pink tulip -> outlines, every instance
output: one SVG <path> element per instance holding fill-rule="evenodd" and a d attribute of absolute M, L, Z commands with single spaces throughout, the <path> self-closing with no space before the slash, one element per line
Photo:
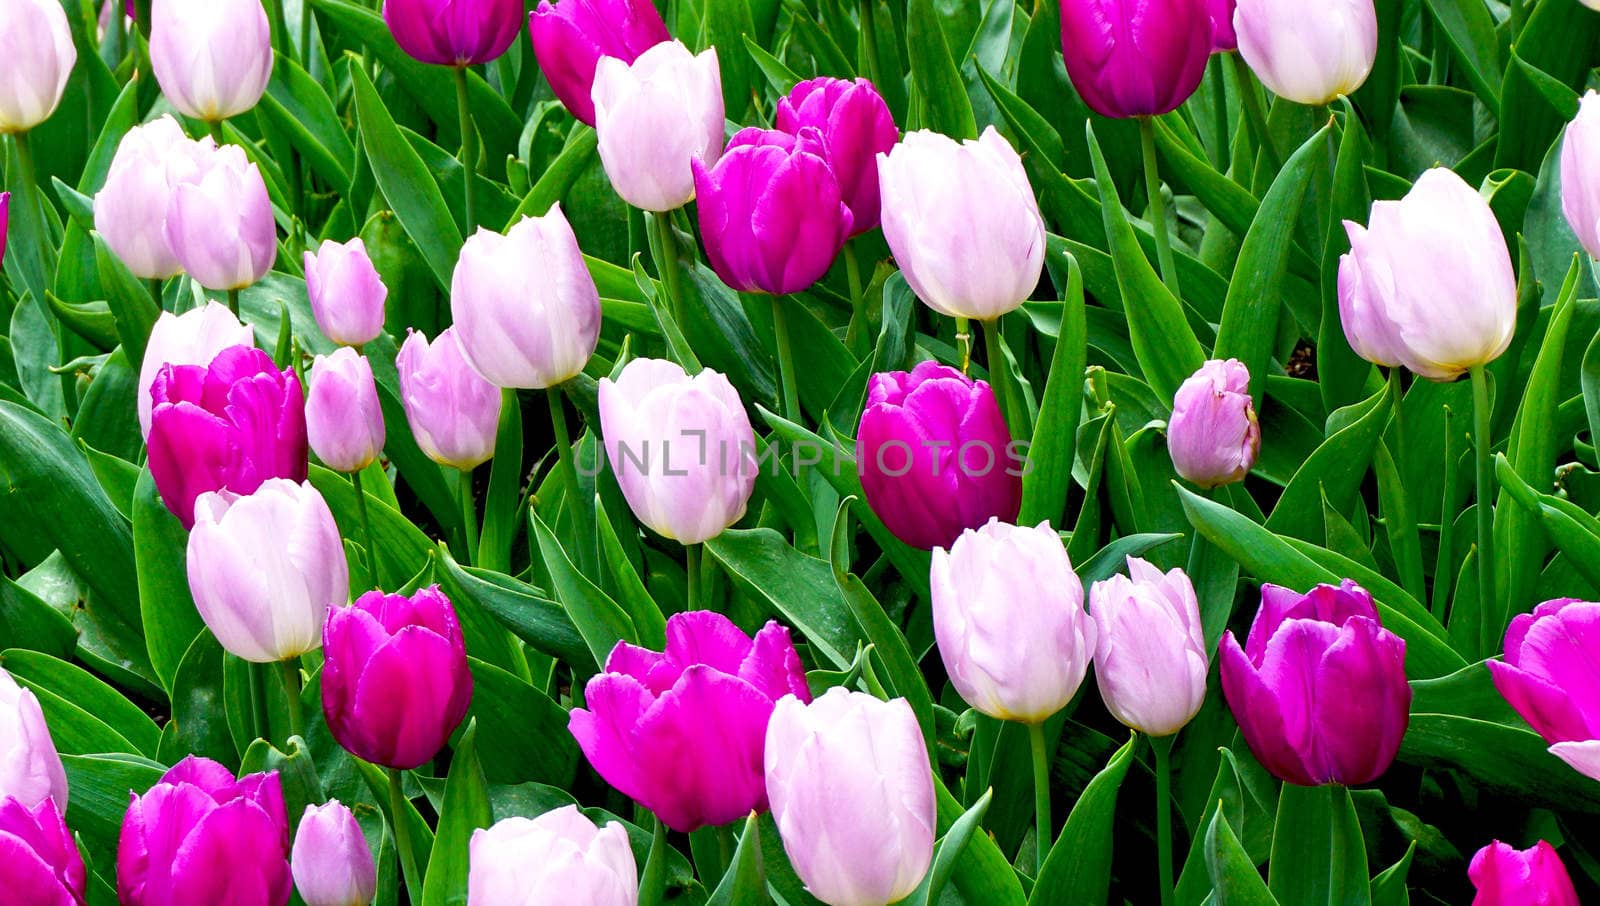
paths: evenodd
<path fill-rule="evenodd" d="M 357 237 L 344 244 L 325 240 L 314 255 L 311 251 L 304 252 L 304 269 L 308 295 L 312 310 L 319 327 L 328 338 L 342 345 L 359 346 L 375 339 L 384 332 L 384 307 L 388 292 L 371 259 L 361 238 Z"/>
<path fill-rule="evenodd" d="M 311 448 L 326 466 L 336 471 L 348 473 L 361 471 L 378 458 L 386 441 L 386 430 L 369 361 L 349 347 L 341 347 L 331 354 L 316 356 L 309 374 L 311 384 L 305 410 L 308 437 Z"/>
<path fill-rule="evenodd" d="M 1175 396 L 1172 415 L 1168 423 L 1168 446 L 1177 474 L 1203 488 L 1209 488 L 1242 480 L 1254 465 L 1260 448 L 1260 430 L 1249 389 L 1249 374 L 1244 365 L 1235 359 L 1208 361 L 1180 386 Z"/>
<path fill-rule="evenodd" d="M 68 786 L 64 768 L 38 700 L 30 689 L 20 686 L 4 669 L 0 669 L 0 800 L 14 799 L 29 809 L 47 800 L 52 800 L 64 810 L 68 803 Z"/>

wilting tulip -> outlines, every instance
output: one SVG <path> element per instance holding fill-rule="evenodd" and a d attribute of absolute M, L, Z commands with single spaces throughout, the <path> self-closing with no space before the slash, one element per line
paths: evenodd
<path fill-rule="evenodd" d="M 383 16 L 397 44 L 409 55 L 421 62 L 454 67 L 463 67 L 487 63 L 503 55 L 515 40 L 521 28 L 523 12 L 522 0 L 383 0 Z"/>
<path fill-rule="evenodd" d="M 917 888 L 930 867 L 937 815 L 931 767 L 922 732 L 906 699 L 883 700 L 836 686 L 809 705 L 788 695 L 775 706 L 766 734 L 765 767 L 767 793 L 786 854 L 810 895 L 831 906 L 876 906 L 901 901 Z"/>
<path fill-rule="evenodd" d="M 1492 361 L 1506 350 L 1515 330 L 1517 287 L 1504 237 L 1487 202 L 1451 170 L 1436 168 L 1425 171 L 1402 200 L 1374 202 L 1367 228 L 1345 220 L 1352 250 L 1340 258 L 1338 289 L 1341 322 L 1349 344 L 1363 359 L 1385 366 L 1403 365 L 1420 376 L 1446 382 L 1471 368 Z"/>
<path fill-rule="evenodd" d="M 330 732 L 343 748 L 371 763 L 401 770 L 415 769 L 435 756 L 467 713 L 473 690 L 462 631 L 452 604 L 436 585 L 417 590 L 411 597 L 371 590 L 350 606 L 331 609 L 324 629 L 323 710 Z"/>
<path fill-rule="evenodd" d="M 1377 47 L 1377 24 L 1374 0 L 1332 0 L 1311 6 L 1292 0 L 1238 0 L 1233 22 L 1240 54 L 1261 82 L 1278 96 L 1306 105 L 1324 105 L 1343 95 L 1351 94 L 1364 83 L 1374 64 Z"/>
<path fill-rule="evenodd" d="M 1233 23 L 1234 14 L 1238 0 L 1207 0 L 1207 9 L 1212 22 L 1213 30 L 1212 52 L 1230 52 L 1238 49 L 1238 40 Z"/>
<path fill-rule="evenodd" d="M 626 830 L 618 822 L 608 822 L 602 829 L 571 804 L 541 814 L 536 818 L 512 817 L 474 831 L 470 843 L 467 906 L 560 906 L 577 903 L 586 906 L 635 906 L 639 898 L 637 867 Z"/>
<path fill-rule="evenodd" d="M 376 867 L 368 844 L 351 810 L 336 799 L 321 805 L 308 805 L 296 830 L 291 856 L 291 867 L 295 886 L 306 906 L 368 906 L 376 892 Z"/>
<path fill-rule="evenodd" d="M 858 428 L 856 446 L 857 466 L 868 505 L 896 537 L 907 544 L 924 550 L 952 544 L 964 529 L 976 529 L 994 517 L 1006 522 L 1015 519 L 1020 508 L 1024 450 L 1013 443 L 990 386 L 930 360 L 907 372 L 878 373 L 869 377 L 866 404 Z"/>
<path fill-rule="evenodd" d="M 1504 660 L 1491 660 L 1487 663 L 1498 691 L 1550 746 L 1550 751 L 1586 776 L 1600 780 L 1600 669 L 1594 664 L 1592 640 L 1600 629 L 1600 603 L 1558 598 L 1538 605 L 1532 612 L 1514 617 L 1504 638 Z"/>
<path fill-rule="evenodd" d="M 493 456 L 501 404 L 500 390 L 477 374 L 465 361 L 453 327 L 441 332 L 431 345 L 421 333 L 411 330 L 397 357 L 402 402 L 414 437 L 421 450 L 433 461 L 467 471 Z"/>
<path fill-rule="evenodd" d="M 657 44 L 640 54 L 631 64 L 613 57 L 601 57 L 596 66 L 592 95 L 600 159 L 615 190 L 627 203 L 644 210 L 662 212 L 678 208 L 694 198 L 695 187 L 691 161 L 714 162 L 723 143 L 725 116 L 717 54 L 714 46 L 695 56 L 676 40 Z"/>
<path fill-rule="evenodd" d="M 221 352 L 229 347 L 254 345 L 254 334 L 250 327 L 241 323 L 225 306 L 212 300 L 179 316 L 163 311 L 154 324 L 147 342 L 136 389 L 138 416 L 143 436 L 148 439 L 153 405 L 150 392 L 157 375 L 165 365 L 193 365 L 205 367 Z"/>
<path fill-rule="evenodd" d="M 0 136 L 27 131 L 48 119 L 58 106 L 77 56 L 65 10 L 57 0 L 0 0 L 0 59 L 6 62 L 0 69 Z"/>
<path fill-rule="evenodd" d="M 647 49 L 672 39 L 652 0 L 556 0 L 540 0 L 537 9 L 529 15 L 529 31 L 540 72 L 546 76 L 556 97 L 579 120 L 591 126 L 596 125 L 592 89 L 600 57 L 612 57 L 630 65 Z"/>
<path fill-rule="evenodd" d="M 1204 489 L 1242 480 L 1255 463 L 1260 447 L 1260 430 L 1249 389 L 1249 372 L 1237 359 L 1208 361 L 1177 390 L 1168 429 L 1168 447 L 1177 474 Z"/>
<path fill-rule="evenodd" d="M 275 261 L 277 248 L 276 226 L 268 193 L 259 169 L 237 145 L 226 145 L 198 158 L 193 171 L 179 181 L 175 179 L 163 229 L 169 246 L 185 271 L 206 289 L 233 290 L 249 287 L 266 275 Z"/>
<path fill-rule="evenodd" d="M 53 800 L 47 799 L 31 807 L 17 799 L 0 797 L 0 890 L 4 890 L 6 902 L 26 906 L 80 906 L 85 902 L 87 875 L 77 845 L 64 819 L 62 810 Z"/>
<path fill-rule="evenodd" d="M 1569 225 L 1591 258 L 1600 258 L 1600 173 L 1595 172 L 1600 165 L 1600 95 L 1590 89 L 1581 99 L 1578 113 L 1565 129 L 1560 157 L 1560 180 L 1563 212 Z"/>
<path fill-rule="evenodd" d="M 148 447 L 149 467 L 163 502 L 188 528 L 193 526 L 195 499 L 207 491 L 224 491 L 237 495 L 253 493 L 268 478 L 287 478 L 294 482 L 305 481 L 309 469 L 303 394 L 293 369 L 278 370 L 266 352 L 238 345 L 221 351 L 208 366 L 167 364 L 158 372 L 150 392 L 154 404 Z"/>
<path fill-rule="evenodd" d="M 64 810 L 68 802 L 68 786 L 64 768 L 37 698 L 32 691 L 19 685 L 4 669 L 0 669 L 0 800 L 15 799 L 28 809 L 50 799 Z"/>
<path fill-rule="evenodd" d="M 1553 847 L 1542 839 L 1532 847 L 1520 851 L 1496 839 L 1478 851 L 1470 862 L 1468 874 L 1477 892 L 1471 906 L 1579 906 L 1579 900 L 1567 870 Z"/>
<path fill-rule="evenodd" d="M 851 232 L 852 219 L 827 158 L 827 146 L 821 133 L 808 126 L 797 137 L 784 132 L 750 127 L 739 132 L 710 169 L 698 160 L 692 161 L 700 226 L 708 258 L 715 272 L 731 287 L 739 291 L 789 294 L 808 288 L 826 273 Z"/>
<path fill-rule="evenodd" d="M 251 774 L 237 780 L 227 768 L 217 762 L 190 755 L 171 768 L 145 795 L 130 794 L 130 805 L 123 819 L 117 855 L 117 893 L 122 906 L 279 906 L 288 902 L 292 888 L 288 821 L 278 772 Z"/>
<path fill-rule="evenodd" d="M 336 471 L 350 473 L 363 470 L 380 455 L 386 439 L 386 430 L 369 361 L 349 347 L 341 347 L 330 355 L 316 355 L 310 373 L 310 389 L 306 403 L 305 415 L 310 446 L 325 465 Z"/>
<path fill-rule="evenodd" d="M 559 385 L 582 371 L 597 345 L 601 318 L 599 296 L 573 232 L 558 204 L 542 217 L 524 217 L 504 235 L 480 228 L 463 246 L 453 274 L 451 304 L 457 341 L 468 364 L 493 385 L 506 388 L 543 389 Z"/>
<path fill-rule="evenodd" d="M 1033 293 L 1042 272 L 1045 248 L 1045 226 L 1019 156 L 1007 141 L 990 126 L 977 141 L 958 142 L 946 136 L 926 131 L 912 132 L 888 154 L 878 155 L 884 236 L 909 285 L 925 304 L 944 315 L 989 321 L 1016 309 Z"/>
<path fill-rule="evenodd" d="M 1200 84 L 1214 42 L 1209 0 L 1062 0 L 1061 34 L 1066 71 L 1075 89 L 1089 107 L 1103 115 L 1116 118 L 1159 115 L 1178 108 Z"/>
<path fill-rule="evenodd" d="M 175 119 L 166 114 L 158 119 L 128 131 L 119 144 L 103 186 L 94 199 L 95 228 L 133 275 L 141 279 L 164 279 L 179 273 L 182 268 L 166 237 L 165 226 L 168 208 L 173 194 L 171 175 L 191 173 L 216 147 L 210 137 L 195 141 L 188 139 Z"/>
<path fill-rule="evenodd" d="M 271 76 L 274 60 L 269 23 L 264 6 L 257 0 L 152 0 L 149 45 L 152 69 L 164 95 L 181 114 L 213 123 L 252 110 L 260 100 Z"/>
<path fill-rule="evenodd" d="M 1252 753 L 1268 771 L 1285 781 L 1307 786 L 1335 783 L 1354 785 L 1373 781 L 1391 765 L 1408 724 L 1412 692 L 1404 674 L 1405 641 L 1382 626 L 1370 595 L 1348 578 L 1339 586 L 1320 584 L 1304 595 L 1269 583 L 1261 587 L 1261 603 L 1243 649 L 1229 630 L 1220 647 L 1221 681 L 1226 700 Z"/>
<path fill-rule="evenodd" d="M 592 766 L 608 783 L 655 813 L 669 828 L 686 833 L 704 826 L 724 824 L 768 807 L 763 772 L 764 741 L 775 701 L 788 694 L 810 702 L 805 674 L 786 627 L 770 621 L 752 640 L 724 616 L 707 610 L 674 614 L 666 624 L 667 647 L 663 654 L 619 642 L 608 658 L 603 673 L 590 679 L 585 689 L 586 706 L 572 710 L 568 727 Z"/>
<path fill-rule="evenodd" d="M 1129 556 L 1127 563 L 1129 575 L 1116 574 L 1090 588 L 1090 612 L 1096 624 L 1095 675 L 1106 708 L 1122 723 L 1153 738 L 1177 734 L 1195 715 L 1204 701 L 1209 663 L 1195 590 L 1185 571 L 1176 568 L 1164 573 L 1145 560 Z"/>
<path fill-rule="evenodd" d="M 852 214 L 852 236 L 869 230 L 880 223 L 880 199 L 877 154 L 891 152 L 900 135 L 886 103 L 871 82 L 860 78 L 851 81 L 827 77 L 820 77 L 798 83 L 776 106 L 775 128 L 796 136 L 806 127 L 816 128 L 825 140 L 827 158 L 845 204 Z"/>
<path fill-rule="evenodd" d="M 308 295 L 313 314 L 323 334 L 336 343 L 356 347 L 374 340 L 383 333 L 385 303 L 388 291 L 369 256 L 363 240 L 358 237 L 344 243 L 324 241 L 314 255 L 311 251 L 304 252 L 304 269 Z"/>
<path fill-rule="evenodd" d="M 744 515 L 757 475 L 753 429 L 736 390 L 723 375 L 708 368 L 691 378 L 675 362 L 641 358 L 628 362 L 615 382 L 605 377 L 599 383 L 598 406 L 607 460 L 635 517 L 658 534 L 687 545 L 712 539 Z"/>

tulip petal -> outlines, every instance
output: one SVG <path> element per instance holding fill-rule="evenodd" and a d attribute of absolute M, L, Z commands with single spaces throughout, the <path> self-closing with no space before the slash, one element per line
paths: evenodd
<path fill-rule="evenodd" d="M 725 824 L 766 806 L 762 757 L 766 730 L 773 702 L 747 682 L 698 664 L 687 669 L 674 688 L 657 699 L 639 722 L 635 735 L 638 751 L 650 753 L 651 763 L 642 767 L 651 788 L 643 801 L 668 827 L 685 832 L 704 826 Z"/>

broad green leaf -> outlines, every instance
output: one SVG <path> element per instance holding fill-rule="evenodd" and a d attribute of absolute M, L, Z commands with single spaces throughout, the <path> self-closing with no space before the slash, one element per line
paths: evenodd
<path fill-rule="evenodd" d="M 1119 790 L 1133 761 L 1136 737 L 1130 737 L 1085 789 L 1074 806 L 1059 837 L 1053 845 L 1030 895 L 1029 903 L 1041 906 L 1058 903 L 1070 903 L 1097 906 L 1106 902 L 1112 862 L 1113 827 Z"/>
<path fill-rule="evenodd" d="M 1304 539 L 1322 538 L 1320 499 L 1325 498 L 1342 512 L 1347 511 L 1358 491 L 1390 414 L 1388 389 L 1381 390 L 1347 410 L 1350 420 L 1345 427 L 1332 433 L 1301 466 L 1278 500 L 1266 524 L 1267 529 L 1277 534 Z"/>
<path fill-rule="evenodd" d="M 1206 859 L 1214 889 L 1211 901 L 1218 906 L 1277 906 L 1278 902 L 1243 849 L 1231 826 L 1219 810 L 1213 817 L 1206 831 L 1205 845 Z"/>
<path fill-rule="evenodd" d="M 1015 872 L 991 836 L 976 832 L 956 859 L 950 875 L 955 890 L 967 903 L 988 906 L 1024 906 L 1027 898 Z M 947 835 L 966 812 L 935 773 L 934 777 L 939 830 Z M 952 895 L 947 884 L 945 897 Z"/>
<path fill-rule="evenodd" d="M 1027 468 L 1023 476 L 1023 497 L 1018 523 L 1027 526 L 1047 519 L 1058 525 L 1064 519 L 1067 496 L 1071 486 L 1078 428 L 1083 410 L 1083 386 L 1087 355 L 1087 329 L 1081 272 L 1075 258 L 1067 254 L 1068 283 L 1063 296 L 1062 318 L 1027 458 Z"/>
<path fill-rule="evenodd" d="M 933 0 L 910 0 L 906 15 L 907 45 L 909 50 L 913 86 L 922 111 L 920 125 L 960 140 L 978 138 L 978 131 L 970 99 L 945 34 L 938 22 Z"/>
<path fill-rule="evenodd" d="M 550 574 L 555 593 L 584 639 L 595 662 L 603 665 L 618 642 L 638 643 L 637 631 L 627 613 L 586 577 L 577 570 L 548 526 L 531 509 L 529 516 L 536 543 L 546 569 Z"/>
<path fill-rule="evenodd" d="M 440 546 L 438 579 L 449 597 L 458 604 L 463 600 L 470 601 L 536 650 L 560 659 L 581 673 L 594 671 L 605 659 L 593 656 L 571 617 L 561 604 L 548 598 L 542 590 L 505 575 L 462 567 Z"/>
<path fill-rule="evenodd" d="M 188 585 L 186 560 L 187 532 L 159 499 L 150 471 L 146 467 L 140 473 L 133 500 L 132 525 L 141 615 L 146 645 L 153 668 L 165 689 L 171 694 L 180 664 L 204 625 L 195 608 Z"/>
<path fill-rule="evenodd" d="M 470 721 L 460 740 L 453 750 L 437 831 L 428 861 L 421 906 L 461 906 L 466 900 L 470 837 L 474 830 L 487 827 L 493 822 L 483 768 L 479 761 L 475 742 L 478 728 L 476 721 Z"/>
<path fill-rule="evenodd" d="M 731 865 L 707 901 L 707 906 L 759 906 L 769 902 L 761 855 L 761 841 L 757 814 L 752 814 L 746 819 Z"/>
<path fill-rule="evenodd" d="M 107 684 L 75 665 L 39 652 L 14 648 L 0 653 L 0 664 L 20 684 L 33 690 L 43 711 L 57 749 L 63 753 L 80 755 L 109 752 L 129 752 L 149 757 L 155 755 L 161 733 L 152 720 L 135 704 Z"/>
<path fill-rule="evenodd" d="M 917 890 L 905 899 L 908 906 L 925 906 L 938 903 L 956 862 L 975 833 L 980 831 L 981 823 L 993 798 L 993 789 L 987 789 L 982 796 L 953 823 L 938 843 L 930 869 Z"/>
<path fill-rule="evenodd" d="M 1495 33 L 1495 23 L 1487 6 L 1477 0 L 1426 0 L 1426 8 L 1439 27 L 1435 34 L 1440 35 L 1461 64 L 1465 77 L 1491 112 L 1500 109 L 1499 93 L 1504 76 L 1500 57 L 1501 45 Z"/>
<path fill-rule="evenodd" d="M 804 635 L 817 654 L 839 669 L 848 668 L 862 632 L 834 578 L 828 562 L 803 554 L 788 544 L 778 532 L 768 529 L 729 530 L 705 543 L 706 552 L 714 557 L 736 586 Z"/>
<path fill-rule="evenodd" d="M 576 743 L 567 729 L 568 711 L 549 696 L 522 679 L 476 658 L 469 658 L 474 687 L 469 718 L 488 730 L 476 739 L 483 771 L 490 782 L 500 784 L 531 782 L 570 786 L 574 778 L 578 754 Z"/>
<path fill-rule="evenodd" d="M 1305 787 L 1285 782 L 1282 787 L 1270 861 L 1269 888 L 1280 902 L 1317 906 L 1361 906 L 1370 902 L 1366 849 L 1359 820 L 1347 788 L 1339 784 Z"/>

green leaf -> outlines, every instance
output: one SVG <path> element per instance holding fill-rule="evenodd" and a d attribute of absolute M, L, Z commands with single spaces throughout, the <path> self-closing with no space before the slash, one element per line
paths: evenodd
<path fill-rule="evenodd" d="M 474 555 L 474 563 L 501 572 L 510 572 L 511 548 L 516 534 L 522 475 L 523 453 L 523 424 L 519 398 L 515 389 L 501 389 L 502 399 L 493 456 L 490 465 L 490 478 L 484 505 L 483 519 L 478 548 Z M 557 389 L 543 392 L 560 394 Z"/>
<path fill-rule="evenodd" d="M 542 216 L 567 193 L 596 158 L 597 135 L 592 128 L 583 125 L 570 139 L 559 155 L 547 166 L 538 180 L 531 188 L 507 224 L 508 229 L 523 218 Z"/>
<path fill-rule="evenodd" d="M 707 901 L 707 906 L 758 906 L 770 902 L 768 895 L 762 864 L 758 815 L 752 813 L 747 819 L 730 867 Z"/>
<path fill-rule="evenodd" d="M 423 891 L 422 906 L 458 906 L 465 903 L 467 882 L 470 838 L 474 830 L 488 827 L 493 821 L 488 797 L 487 782 L 476 752 L 477 722 L 471 720 L 453 751 L 437 832 L 430 854 Z"/>
<path fill-rule="evenodd" d="M 135 371 L 139 370 L 149 334 L 160 313 L 149 293 L 127 269 L 106 244 L 104 238 L 96 232 L 94 239 L 100 284 L 107 293 L 107 303 L 113 316 L 117 334 L 123 346 L 128 363 Z"/>
<path fill-rule="evenodd" d="M 1206 861 L 1214 888 L 1212 902 L 1219 906 L 1277 906 L 1278 902 L 1244 850 L 1223 812 L 1219 810 L 1213 816 L 1206 833 Z"/>
<path fill-rule="evenodd" d="M 1370 885 L 1370 896 L 1373 906 L 1409 906 L 1409 896 L 1407 886 L 1407 876 L 1417 849 L 1417 840 L 1412 840 L 1403 857 L 1396 863 L 1373 878 Z"/>
<path fill-rule="evenodd" d="M 344 192 L 349 190 L 355 156 L 355 149 L 340 120 L 332 100 L 298 62 L 280 54 L 276 59 L 272 78 L 258 106 L 259 114 L 266 117 L 277 132 L 283 134 L 320 178 Z"/>
<path fill-rule="evenodd" d="M 581 672 L 593 672 L 604 660 L 593 656 L 571 617 L 561 604 L 546 597 L 542 590 L 505 575 L 461 567 L 441 544 L 438 561 L 442 567 L 437 577 L 450 599 L 455 602 L 470 601 L 536 650 L 557 658 Z"/>
<path fill-rule="evenodd" d="M 1023 475 L 1023 497 L 1018 523 L 1026 526 L 1047 519 L 1057 524 L 1063 519 L 1075 461 L 1078 427 L 1083 410 L 1083 381 L 1087 360 L 1087 329 L 1082 274 L 1075 257 L 1065 255 L 1068 273 L 1060 327 L 1028 454 L 1027 465 Z"/>
<path fill-rule="evenodd" d="M 140 473 L 133 500 L 132 525 L 141 615 L 147 651 L 153 668 L 164 689 L 172 693 L 179 666 L 204 625 L 195 608 L 188 585 L 186 560 L 187 532 L 159 499 L 150 471 L 146 467 Z"/>
<path fill-rule="evenodd" d="M 1279 901 L 1300 906 L 1356 906 L 1370 903 L 1366 850 L 1359 821 L 1347 787 L 1335 784 L 1309 788 L 1286 782 L 1282 786 L 1270 862 L 1269 887 Z"/>
<path fill-rule="evenodd" d="M 385 769 L 358 759 L 352 759 L 351 762 L 376 801 L 382 804 L 383 811 L 392 821 L 405 821 L 415 862 L 420 872 L 426 873 L 435 838 L 433 830 L 409 798 L 402 799 L 399 816 L 394 815 L 390 806 L 390 781 Z M 403 880 L 413 903 L 420 903 L 425 878 L 407 878 Z"/>
<path fill-rule="evenodd" d="M 18 585 L 8 577 L 0 575 L 0 636 L 10 644 L 62 658 L 71 657 L 76 646 L 77 633 L 70 621 L 37 596 Z"/>
<path fill-rule="evenodd" d="M 907 45 L 910 53 L 911 79 L 923 112 L 921 125 L 957 139 L 975 139 L 979 135 L 970 98 L 935 11 L 934 0 L 910 0 L 906 15 Z"/>
<path fill-rule="evenodd" d="M 583 637 L 595 662 L 603 665 L 618 642 L 638 643 L 638 635 L 631 619 L 613 600 L 576 569 L 548 526 L 530 509 L 529 518 L 544 565 L 550 576 L 558 599 Z"/>
<path fill-rule="evenodd" d="M 1096 906 L 1106 903 L 1112 863 L 1113 829 L 1118 793 L 1132 763 L 1136 737 L 1130 737 L 1086 787 L 1071 811 L 1059 838 L 1053 845 L 1033 889 L 1028 903 L 1043 906 L 1060 902 Z"/>
<path fill-rule="evenodd" d="M 729 530 L 705 543 L 705 547 L 741 591 L 748 594 L 805 636 L 808 643 L 837 669 L 849 667 L 861 633 L 827 562 L 803 554 L 788 544 L 778 532 L 768 529 Z"/>
<path fill-rule="evenodd" d="M 1321 501 L 1324 497 L 1340 512 L 1347 512 L 1359 490 L 1390 414 L 1388 390 L 1384 387 L 1363 402 L 1345 410 L 1352 419 L 1344 428 L 1332 433 L 1298 469 L 1276 504 L 1266 524 L 1268 530 L 1278 534 L 1304 539 L 1319 539 L 1325 534 L 1320 523 Z"/>
<path fill-rule="evenodd" d="M 568 712 L 549 696 L 521 678 L 476 658 L 468 658 L 475 686 L 468 718 L 480 725 L 491 728 L 517 727 L 516 732 L 488 732 L 477 741 L 484 772 L 490 782 L 501 784 L 532 782 L 568 786 L 572 783 L 577 763 L 578 749 L 575 741 L 567 730 Z"/>
<path fill-rule="evenodd" d="M 1517 505 L 1536 518 L 1552 543 L 1562 551 L 1575 569 L 1592 583 L 1600 587 L 1600 520 L 1565 498 L 1537 492 L 1513 469 L 1502 453 L 1495 457 L 1496 478 L 1502 489 Z"/>
<path fill-rule="evenodd" d="M 66 816 L 69 826 L 82 837 L 90 852 L 113 853 L 117 851 L 121 825 L 129 803 L 130 792 L 142 795 L 161 778 L 166 769 L 152 760 L 131 754 L 107 754 L 77 755 L 63 754 L 62 759 L 71 793 Z"/>
<path fill-rule="evenodd" d="M 1426 0 L 1426 7 L 1439 27 L 1438 31 L 1462 65 L 1462 70 L 1467 80 L 1492 113 L 1500 108 L 1499 92 L 1504 76 L 1499 54 L 1501 46 L 1495 32 L 1495 24 L 1487 6 L 1478 0 Z"/>
<path fill-rule="evenodd" d="M 993 799 L 993 788 L 985 790 L 982 796 L 953 823 L 937 845 L 930 869 L 917 890 L 904 900 L 907 906 L 927 906 L 938 903 L 957 861 L 975 832 L 980 831 L 982 821 Z"/>
<path fill-rule="evenodd" d="M 603 565 L 621 595 L 620 603 L 627 611 L 639 636 L 640 645 L 653 650 L 662 649 L 665 644 L 665 616 L 631 562 L 623 548 L 620 538 L 605 509 L 601 495 L 597 494 L 594 499 L 600 539 Z"/>
<path fill-rule="evenodd" d="M 161 733 L 154 723 L 140 708 L 110 686 L 77 666 L 43 653 L 14 648 L 0 653 L 0 662 L 11 676 L 22 685 L 33 690 L 40 704 L 56 746 L 61 753 L 77 755 L 110 752 L 128 752 L 150 757 L 156 753 Z"/>
<path fill-rule="evenodd" d="M 968 844 L 957 857 L 950 875 L 956 891 L 966 903 L 987 906 L 1024 906 L 1027 900 L 1017 875 L 991 836 L 985 833 L 976 833 L 971 836 Z M 939 829 L 947 836 L 966 812 L 946 788 L 936 772 L 934 777 Z M 944 897 L 950 898 L 948 886 Z"/>

